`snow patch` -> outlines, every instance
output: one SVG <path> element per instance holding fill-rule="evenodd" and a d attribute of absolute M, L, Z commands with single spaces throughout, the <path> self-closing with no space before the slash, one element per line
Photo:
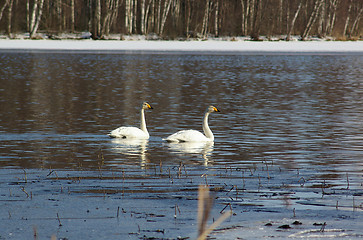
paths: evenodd
<path fill-rule="evenodd" d="M 283 36 L 279 36 L 272 38 L 261 38 L 261 41 L 250 41 L 249 37 L 227 37 L 200 39 L 178 40 L 169 41 L 163 40 L 158 40 L 157 36 L 149 35 L 148 36 L 138 35 L 127 36 L 115 35 L 110 36 L 108 40 L 94 40 L 90 39 L 90 33 L 84 33 L 78 34 L 76 38 L 71 38 L 72 35 L 51 36 L 47 35 L 48 39 L 44 39 L 46 36 L 42 36 L 37 40 L 28 40 L 26 35 L 15 36 L 17 39 L 0 38 L 0 50 L 86 50 L 90 51 L 95 50 L 101 50 L 136 51 L 178 51 L 191 52 L 195 51 L 204 52 L 234 52 L 238 53 L 249 52 L 280 52 L 284 53 L 323 52 L 329 53 L 340 52 L 363 52 L 363 41 L 333 41 L 310 38 L 309 41 L 298 41 L 298 36 L 293 36 L 291 41 L 283 41 Z"/>

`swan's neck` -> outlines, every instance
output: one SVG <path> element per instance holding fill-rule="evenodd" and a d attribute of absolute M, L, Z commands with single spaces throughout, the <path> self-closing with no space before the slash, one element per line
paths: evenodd
<path fill-rule="evenodd" d="M 205 136 L 211 140 L 214 140 L 214 136 L 212 132 L 209 127 L 208 122 L 208 120 L 209 112 L 206 112 L 204 117 L 203 124 L 203 129 Z"/>
<path fill-rule="evenodd" d="M 142 131 L 148 134 L 148 131 L 147 131 L 145 118 L 144 109 L 141 109 L 141 115 L 140 128 Z"/>

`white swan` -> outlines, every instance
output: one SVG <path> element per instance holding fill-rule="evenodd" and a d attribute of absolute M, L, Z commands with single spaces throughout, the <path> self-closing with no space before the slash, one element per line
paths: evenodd
<path fill-rule="evenodd" d="M 108 134 L 111 137 L 115 138 L 132 139 L 149 139 L 149 134 L 147 130 L 146 125 L 144 110 L 149 109 L 153 109 L 153 108 L 149 103 L 145 102 L 142 104 L 141 113 L 141 118 L 140 129 L 136 127 L 120 127 L 112 131 Z"/>
<path fill-rule="evenodd" d="M 204 134 L 198 131 L 194 130 L 185 130 L 179 131 L 167 137 L 165 140 L 169 142 L 201 142 L 214 141 L 214 136 L 208 125 L 208 117 L 210 113 L 215 112 L 220 112 L 217 108 L 213 106 L 209 106 L 206 111 L 204 116 L 203 123 L 203 128 Z"/>

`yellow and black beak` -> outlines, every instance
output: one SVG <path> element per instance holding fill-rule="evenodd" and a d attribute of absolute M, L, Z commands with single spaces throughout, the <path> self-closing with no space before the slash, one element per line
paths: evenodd
<path fill-rule="evenodd" d="M 220 112 L 220 110 L 218 110 L 215 106 L 214 109 L 215 112 Z"/>
<path fill-rule="evenodd" d="M 153 107 L 149 104 L 147 102 L 147 106 L 149 109 L 153 109 Z"/>

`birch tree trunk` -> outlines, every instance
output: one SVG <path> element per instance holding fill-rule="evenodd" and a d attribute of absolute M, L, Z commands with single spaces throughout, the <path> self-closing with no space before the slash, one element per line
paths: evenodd
<path fill-rule="evenodd" d="M 352 35 L 355 30 L 356 27 L 358 22 L 359 22 L 360 19 L 363 11 L 363 8 L 361 8 L 358 13 L 353 23 L 348 36 L 350 39 Z"/>
<path fill-rule="evenodd" d="M 150 23 L 149 23 L 151 30 L 152 28 L 154 32 L 155 31 L 154 27 L 155 29 L 155 1 L 157 0 L 151 0 L 151 11 L 150 9 L 151 14 L 150 19 Z M 149 25 L 148 28 L 149 30 Z"/>
<path fill-rule="evenodd" d="M 328 18 L 329 20 L 326 29 L 326 34 L 329 35 L 331 34 L 334 27 L 336 15 L 336 11 L 338 2 L 338 0 L 330 0 L 330 9 Z"/>
<path fill-rule="evenodd" d="M 255 4 L 256 4 L 255 2 L 256 0 L 249 0 L 250 4 L 249 9 L 249 31 L 248 31 L 250 34 L 253 28 L 254 20 L 255 12 L 254 14 L 255 8 Z M 257 0 L 258 1 L 260 0 Z"/>
<path fill-rule="evenodd" d="M 102 38 L 109 35 L 111 26 L 114 20 L 117 15 L 118 10 L 119 6 L 119 0 L 106 0 L 105 3 L 105 13 L 102 22 L 101 32 L 101 36 L 100 37 Z"/>
<path fill-rule="evenodd" d="M 161 36 L 163 34 L 165 23 L 167 19 L 169 12 L 171 4 L 173 0 L 165 0 L 164 5 L 163 12 L 161 20 L 159 35 Z"/>
<path fill-rule="evenodd" d="M 246 3 L 245 17 L 245 21 L 244 34 L 242 35 L 248 35 L 249 31 L 250 31 L 249 28 L 250 14 L 251 16 L 250 10 L 251 12 L 251 7 L 250 0 L 247 0 Z"/>
<path fill-rule="evenodd" d="M 207 37 L 206 36 L 208 32 L 208 27 L 210 12 L 211 4 L 212 4 L 210 0 L 206 0 L 205 11 L 204 10 L 204 15 L 202 23 L 203 23 L 202 25 L 201 34 L 203 37 Z"/>
<path fill-rule="evenodd" d="M 62 0 L 57 0 L 56 3 L 57 18 L 58 24 L 58 31 L 61 32 L 62 30 Z"/>
<path fill-rule="evenodd" d="M 126 33 L 128 34 L 132 34 L 133 30 L 133 18 L 134 20 L 133 13 L 133 0 L 126 0 L 125 5 L 125 23 Z"/>
<path fill-rule="evenodd" d="M 33 5 L 33 9 L 30 21 L 30 38 L 33 38 L 37 31 L 39 26 L 40 20 L 41 22 L 42 12 L 43 8 L 44 0 L 35 0 Z"/>
<path fill-rule="evenodd" d="M 327 10 L 326 22 L 323 32 L 324 30 L 325 34 L 327 34 L 329 29 L 331 17 L 332 15 L 332 11 L 331 9 L 333 8 L 332 3 L 333 5 L 333 1 L 332 0 L 328 1 L 330 2 L 328 7 Z"/>
<path fill-rule="evenodd" d="M 319 18 L 318 35 L 321 37 L 325 37 L 326 33 L 324 29 L 325 29 L 324 27 L 326 24 L 326 18 L 325 20 L 326 14 L 326 5 L 324 2 L 321 7 L 321 10 Z"/>
<path fill-rule="evenodd" d="M 0 21 L 2 19 L 3 13 L 5 9 L 9 3 L 9 0 L 7 0 L 3 3 L 5 4 L 1 7 L 0 12 Z"/>
<path fill-rule="evenodd" d="M 160 27 L 161 11 L 161 0 L 155 0 L 155 3 L 157 3 L 157 6 L 154 6 L 158 8 L 156 8 L 156 12 L 154 16 L 155 20 L 154 19 L 155 33 L 159 34 L 160 32 Z"/>
<path fill-rule="evenodd" d="M 101 34 L 101 38 L 103 38 L 106 34 L 106 36 L 109 35 L 110 22 L 113 9 L 113 0 L 106 0 L 105 3 L 105 10 L 106 12 L 104 16 L 102 21 Z"/>
<path fill-rule="evenodd" d="M 127 32 L 125 33 L 128 33 L 129 25 L 129 4 L 130 0 L 126 0 L 125 3 L 125 28 Z"/>
<path fill-rule="evenodd" d="M 93 18 L 93 16 L 94 14 L 92 8 L 93 10 L 92 3 L 93 0 L 89 0 L 87 1 L 88 15 L 88 28 L 89 32 L 93 33 L 92 32 Z"/>
<path fill-rule="evenodd" d="M 286 16 L 286 33 L 288 33 L 290 29 L 289 22 L 290 24 L 290 6 L 289 1 L 287 1 Z"/>
<path fill-rule="evenodd" d="M 306 40 L 305 39 L 309 34 L 313 25 L 317 19 L 319 10 L 324 0 L 316 0 L 314 6 L 314 8 L 309 18 L 309 20 L 302 35 L 302 40 Z"/>
<path fill-rule="evenodd" d="M 71 32 L 73 33 L 75 30 L 75 11 L 74 0 L 71 0 Z"/>
<path fill-rule="evenodd" d="M 351 10 L 352 6 L 352 3 L 351 0 L 348 8 L 348 11 L 346 20 L 343 32 L 343 36 L 346 36 L 347 32 L 348 25 L 349 23 Z"/>
<path fill-rule="evenodd" d="M 147 5 L 146 12 L 145 10 L 144 25 L 144 34 L 147 34 L 148 32 L 149 24 L 149 20 L 150 8 L 153 4 L 154 0 L 150 0 L 148 4 Z"/>
<path fill-rule="evenodd" d="M 171 10 L 173 11 L 170 13 L 170 17 L 172 17 L 173 26 L 178 32 L 183 29 L 183 27 L 181 21 L 180 22 L 181 16 L 181 0 L 173 0 L 172 3 Z M 184 0 L 182 0 L 183 2 L 184 4 Z"/>
<path fill-rule="evenodd" d="M 190 0 L 186 0 L 186 18 L 185 23 L 186 21 L 185 28 L 185 33 L 188 40 L 190 36 L 190 30 L 191 14 L 191 5 Z"/>
<path fill-rule="evenodd" d="M 30 32 L 30 38 L 32 38 L 34 34 L 33 31 L 34 27 L 36 24 L 36 18 L 38 6 L 38 1 L 36 0 L 34 0 L 33 6 L 33 10 L 30 18 L 30 22 L 29 26 Z"/>
<path fill-rule="evenodd" d="M 108 29 L 108 33 L 107 34 L 109 33 L 111 27 L 115 22 L 115 21 L 117 18 L 119 10 L 120 4 L 121 6 L 120 0 L 113 0 L 113 9 L 112 13 L 110 17 Z"/>
<path fill-rule="evenodd" d="M 302 5 L 302 1 L 301 0 L 296 11 L 292 20 L 289 28 L 288 31 L 286 39 L 288 42 L 290 39 L 292 30 L 293 30 L 295 23 L 296 20 L 298 16 Z"/>
<path fill-rule="evenodd" d="M 253 12 L 254 12 L 253 21 L 251 32 L 251 36 L 252 40 L 259 40 L 259 32 L 260 24 L 261 6 L 261 0 L 256 0 L 256 1 Z"/>
<path fill-rule="evenodd" d="M 102 33 L 101 35 L 101 0 L 96 0 L 95 13 L 94 28 L 95 32 L 95 36 L 97 39 L 101 37 Z"/>
<path fill-rule="evenodd" d="M 241 0 L 241 19 L 242 25 L 241 32 L 242 30 L 242 35 L 246 36 L 248 34 L 249 30 L 248 25 L 249 27 L 250 9 L 250 0 Z"/>
<path fill-rule="evenodd" d="M 279 6 L 278 21 L 278 30 L 280 34 L 282 34 L 283 18 L 283 0 L 280 0 L 279 2 Z"/>
<path fill-rule="evenodd" d="M 101 38 L 104 38 L 105 34 L 107 36 L 109 33 L 109 22 L 112 12 L 112 4 L 113 4 L 112 0 L 105 0 L 104 3 L 105 13 L 103 17 L 101 16 L 102 17 L 102 21 L 100 35 Z"/>
<path fill-rule="evenodd" d="M 27 0 L 26 5 L 26 22 L 27 20 L 26 24 L 26 28 L 27 32 L 31 33 L 30 32 L 30 7 L 29 0 Z"/>
<path fill-rule="evenodd" d="M 215 37 L 218 37 L 219 35 L 219 1 L 217 0 L 215 6 L 216 4 L 215 9 L 215 18 L 214 27 L 215 33 Z"/>
<path fill-rule="evenodd" d="M 245 7 L 244 0 L 240 0 L 241 4 L 241 31 L 242 35 L 244 35 L 245 29 Z"/>
<path fill-rule="evenodd" d="M 134 4 L 134 0 L 130 0 L 129 3 L 130 3 L 129 10 L 129 28 L 128 33 L 131 34 L 133 33 L 133 29 L 134 23 L 133 25 L 134 16 L 134 12 L 133 8 Z"/>
<path fill-rule="evenodd" d="M 140 28 L 141 34 L 143 34 L 144 36 L 145 32 L 145 11 L 146 13 L 145 8 L 145 0 L 141 0 L 141 4 L 140 9 L 141 7 L 140 12 L 141 10 L 140 17 L 140 26 L 141 24 Z"/>
<path fill-rule="evenodd" d="M 9 37 L 10 38 L 11 38 L 11 34 L 12 18 L 12 14 L 13 0 L 10 0 L 8 8 L 8 18 L 7 33 Z"/>
<path fill-rule="evenodd" d="M 133 0 L 132 3 L 132 5 L 133 3 L 132 8 L 134 12 L 133 13 L 133 17 L 132 21 L 133 25 L 132 32 L 136 32 L 137 30 L 137 0 Z"/>
<path fill-rule="evenodd" d="M 92 39 L 98 39 L 102 37 L 101 26 L 101 11 L 102 13 L 101 4 L 101 0 L 91 0 L 89 1 L 90 19 L 89 23 L 90 25 L 90 30 Z"/>

